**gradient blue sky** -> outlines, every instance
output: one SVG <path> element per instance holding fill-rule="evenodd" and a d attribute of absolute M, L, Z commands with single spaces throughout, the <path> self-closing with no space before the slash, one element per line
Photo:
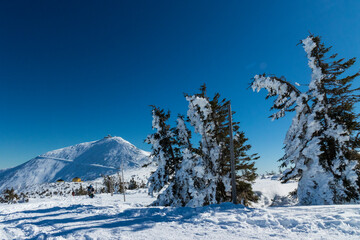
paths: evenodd
<path fill-rule="evenodd" d="M 308 83 L 310 75 L 304 50 L 296 44 L 310 32 L 322 36 L 324 41 L 343 57 L 360 57 L 360 1 L 311 0 L 297 1 L 15 1 L 0 1 L 0 168 L 13 167 L 47 151 L 87 141 L 97 140 L 108 134 L 120 136 L 146 151 L 151 148 L 142 141 L 151 131 L 151 115 L 149 105 L 153 104 L 171 110 L 173 115 L 186 112 L 187 104 L 182 93 L 194 93 L 204 81 L 211 97 L 216 91 L 232 101 L 233 109 L 237 113 L 234 119 L 241 122 L 241 126 L 253 147 L 251 152 L 258 152 L 262 158 L 256 163 L 260 173 L 278 168 L 277 160 L 282 156 L 283 139 L 290 124 L 292 115 L 274 122 L 268 119 L 271 101 L 264 99 L 265 91 L 257 94 L 247 89 L 253 75 L 266 72 L 286 76 L 291 82 Z M 352 71 L 360 68 L 358 62 Z"/>

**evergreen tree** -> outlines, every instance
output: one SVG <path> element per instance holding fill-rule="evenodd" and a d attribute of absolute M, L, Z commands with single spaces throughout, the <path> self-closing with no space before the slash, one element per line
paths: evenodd
<path fill-rule="evenodd" d="M 115 182 L 115 190 L 119 193 L 124 193 L 126 189 L 126 186 L 125 181 L 121 176 L 119 172 L 117 172 L 117 174 Z"/>
<path fill-rule="evenodd" d="M 103 184 L 105 187 L 106 193 L 114 193 L 115 190 L 116 180 L 114 176 L 104 175 L 103 178 Z"/>
<path fill-rule="evenodd" d="M 192 96 L 186 96 L 186 100 L 189 102 L 189 106 L 187 114 L 191 124 L 194 128 L 196 133 L 201 135 L 200 145 L 196 152 L 199 156 L 197 159 L 197 163 L 194 169 L 196 172 L 194 175 L 194 182 L 197 194 L 191 201 L 191 205 L 196 206 L 200 206 L 218 203 L 217 196 L 217 185 L 223 185 L 228 191 L 230 188 L 230 181 L 223 182 L 219 171 L 220 145 L 216 138 L 215 123 L 215 118 L 216 114 L 212 110 L 209 100 L 206 96 L 206 89 L 204 85 L 200 94 L 196 94 Z M 228 180 L 226 177 L 224 180 Z"/>
<path fill-rule="evenodd" d="M 138 189 L 139 187 L 137 183 L 134 178 L 133 176 L 129 182 L 129 184 L 128 189 L 131 190 Z"/>
<path fill-rule="evenodd" d="M 193 197 L 194 192 L 193 189 L 195 185 L 193 179 L 194 168 L 196 165 L 196 161 L 194 161 L 197 155 L 192 152 L 192 146 L 190 141 L 191 135 L 191 131 L 187 129 L 184 119 L 184 117 L 180 115 L 177 120 L 177 127 L 173 130 L 175 138 L 176 144 L 177 145 L 174 149 L 178 158 L 181 159 L 181 165 L 179 165 L 171 182 L 164 192 L 158 196 L 158 199 L 151 205 L 164 206 L 186 206 Z"/>
<path fill-rule="evenodd" d="M 233 122 L 233 133 L 234 154 L 236 177 L 236 183 L 238 196 L 237 197 L 242 204 L 248 205 L 252 202 L 256 202 L 258 198 L 257 197 L 252 190 L 251 183 L 253 183 L 257 176 L 255 172 L 256 171 L 254 159 L 255 160 L 259 158 L 257 154 L 249 155 L 246 153 L 251 149 L 251 145 L 245 143 L 248 140 L 245 136 L 244 132 L 240 131 L 239 122 Z M 210 99 L 210 104 L 214 114 L 213 115 L 215 126 L 215 133 L 217 141 L 221 147 L 219 162 L 219 167 L 221 178 L 231 179 L 230 150 L 229 114 L 228 109 L 230 102 L 225 99 L 220 100 L 221 98 L 218 92 L 211 101 Z M 225 189 L 225 186 L 221 181 L 217 188 L 217 197 L 219 202 L 231 201 L 231 197 L 227 193 L 230 189 Z M 236 113 L 232 110 L 232 117 Z"/>
<path fill-rule="evenodd" d="M 10 204 L 17 203 L 20 198 L 13 188 L 10 189 L 8 188 L 3 191 L 3 197 L 4 198 L 0 197 L 0 203 L 8 203 Z"/>
<path fill-rule="evenodd" d="M 231 201 L 231 196 L 228 194 L 231 192 L 230 157 L 229 147 L 230 141 L 228 111 L 228 106 L 229 102 L 224 99 L 220 101 L 220 96 L 218 93 L 211 101 L 206 95 L 206 86 L 204 85 L 200 88 L 200 93 L 190 96 L 186 96 L 189 106 L 187 114 L 189 123 L 194 127 L 196 133 L 201 134 L 201 139 L 198 147 L 193 147 L 191 143 L 191 132 L 186 126 L 183 115 L 177 119 L 177 127 L 172 130 L 171 141 L 172 145 L 174 164 L 173 163 L 174 174 L 168 181 L 169 185 L 158 197 L 158 199 L 152 205 L 179 206 L 190 206 L 194 207 Z M 256 177 L 253 159 L 257 159 L 256 155 L 247 155 L 246 152 L 250 149 L 250 145 L 245 144 L 246 140 L 243 132 L 239 131 L 238 122 L 234 122 L 234 128 L 235 162 L 238 193 L 238 197 L 243 204 L 249 205 L 250 201 L 256 201 L 257 199 L 251 188 L 251 184 Z"/>
<path fill-rule="evenodd" d="M 267 97 L 278 96 L 272 108 L 280 111 L 272 115 L 274 119 L 284 116 L 285 112 L 296 110 L 296 115 L 288 132 L 285 139 L 285 155 L 280 159 L 283 167 L 288 167 L 284 173 L 283 180 L 298 179 L 299 183 L 297 193 L 300 204 L 338 204 L 351 202 L 359 199 L 359 187 L 356 183 L 359 174 L 355 168 L 360 154 L 355 150 L 360 146 L 357 137 L 360 126 L 357 120 L 358 115 L 354 113 L 354 104 L 359 101 L 358 89 L 351 89 L 351 83 L 360 73 L 341 78 L 341 74 L 355 63 L 354 58 L 344 62 L 344 59 L 335 60 L 337 54 L 330 56 L 327 60 L 325 56 L 331 48 L 326 48 L 319 38 L 311 35 L 301 42 L 307 54 L 309 65 L 312 71 L 312 76 L 307 93 L 301 93 L 298 89 L 283 78 L 260 76 L 256 75 L 252 85 L 253 89 L 266 88 L 269 93 Z"/>
<path fill-rule="evenodd" d="M 176 165 L 178 164 L 178 160 L 175 156 L 173 148 L 174 141 L 174 137 L 169 125 L 165 123 L 170 117 L 170 112 L 166 112 L 162 109 L 152 106 L 152 113 L 153 117 L 152 126 L 156 131 L 156 132 L 148 136 L 145 142 L 146 142 L 152 145 L 152 149 L 151 156 L 153 157 L 153 161 L 157 164 L 157 169 L 150 177 L 148 181 L 149 189 L 149 193 L 151 196 L 155 192 L 159 192 L 164 186 L 170 182 L 175 172 Z"/>

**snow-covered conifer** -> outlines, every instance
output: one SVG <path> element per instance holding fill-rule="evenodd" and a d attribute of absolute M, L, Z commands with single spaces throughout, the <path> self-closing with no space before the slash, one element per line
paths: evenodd
<path fill-rule="evenodd" d="M 157 131 L 147 137 L 146 142 L 152 145 L 152 150 L 151 154 L 153 158 L 153 160 L 157 165 L 157 169 L 150 177 L 148 181 L 149 189 L 149 193 L 151 196 L 155 192 L 159 192 L 165 185 L 169 183 L 175 172 L 176 163 L 176 159 L 174 154 L 173 147 L 174 136 L 170 129 L 170 126 L 165 123 L 170 118 L 170 113 L 166 112 L 162 109 L 152 106 L 152 117 L 153 115 L 152 127 Z"/>
<path fill-rule="evenodd" d="M 177 120 L 177 127 L 172 129 L 173 135 L 170 136 L 175 138 L 173 150 L 175 162 L 174 169 L 174 175 L 167 180 L 168 186 L 159 194 L 157 199 L 152 205 L 177 206 L 188 206 L 195 207 L 224 202 L 231 201 L 231 195 L 230 153 L 229 149 L 230 141 L 228 110 L 228 106 L 229 102 L 224 99 L 220 101 L 220 96 L 218 93 L 211 101 L 206 95 L 206 85 L 201 87 L 201 93 L 185 97 L 189 104 L 187 113 L 188 121 L 194 129 L 201 137 L 201 139 L 198 147 L 193 147 L 190 140 L 191 136 L 191 132 L 185 124 L 184 117 L 180 116 Z M 239 200 L 245 205 L 249 205 L 250 201 L 256 201 L 257 199 L 251 188 L 251 184 L 254 180 L 256 176 L 253 160 L 257 159 L 256 155 L 247 155 L 246 152 L 250 149 L 250 145 L 244 144 L 247 140 L 243 132 L 239 131 L 238 122 L 234 122 L 234 128 L 235 164 L 238 195 Z M 159 163 L 159 168 L 152 177 L 164 172 Z"/>
<path fill-rule="evenodd" d="M 342 78 L 338 78 L 345 70 L 354 64 L 354 58 L 343 63 L 343 59 L 327 62 L 324 56 L 331 49 L 326 47 L 321 42 L 319 37 L 310 36 L 301 42 L 307 54 L 309 67 L 313 71 L 308 91 L 302 94 L 296 87 L 285 80 L 272 76 L 268 77 L 264 75 L 255 77 L 252 84 L 253 90 L 264 88 L 268 90 L 268 97 L 277 96 L 272 109 L 280 110 L 271 116 L 275 119 L 284 116 L 285 112 L 296 110 L 296 114 L 288 131 L 285 140 L 285 155 L 280 159 L 283 167 L 288 167 L 284 172 L 283 180 L 299 179 L 297 194 L 300 204 L 335 204 L 348 203 L 359 199 L 358 173 L 356 167 L 359 156 L 356 150 L 360 145 L 355 133 L 360 130 L 360 126 L 357 120 L 357 115 L 353 111 L 354 103 L 359 102 L 359 96 L 353 93 L 359 89 L 351 89 L 351 81 L 360 74 L 356 74 Z M 328 59 L 334 59 L 337 55 L 333 55 Z"/>
<path fill-rule="evenodd" d="M 186 98 L 189 103 L 189 106 L 187 114 L 191 124 L 194 128 L 196 133 L 200 134 L 201 136 L 200 146 L 198 151 L 199 157 L 196 158 L 196 163 L 193 169 L 194 175 L 193 179 L 196 190 L 193 194 L 195 195 L 189 205 L 194 206 L 200 206 L 218 203 L 216 197 L 217 186 L 221 180 L 220 176 L 218 172 L 219 167 L 220 149 L 220 144 L 217 142 L 215 132 L 215 125 L 213 116 L 215 114 L 212 110 L 211 106 L 207 98 L 203 93 L 198 95 L 188 96 Z M 229 185 L 230 181 L 226 184 Z"/>
<path fill-rule="evenodd" d="M 159 195 L 157 199 L 152 205 L 173 206 L 186 206 L 190 201 L 193 197 L 197 191 L 193 180 L 194 178 L 193 174 L 194 174 L 193 168 L 196 166 L 196 161 L 198 157 L 192 150 L 192 146 L 190 140 L 191 136 L 191 132 L 186 126 L 183 115 L 178 117 L 177 122 L 177 127 L 173 130 L 176 138 L 177 146 L 175 149 L 176 153 L 181 159 L 181 163 L 176 170 L 175 174 L 171 182 L 167 188 Z"/>
<path fill-rule="evenodd" d="M 195 129 L 195 131 L 201 135 L 200 148 L 195 152 L 200 156 L 196 158 L 198 174 L 204 179 L 197 178 L 198 182 L 205 181 L 206 188 L 199 192 L 204 194 L 197 197 L 197 204 L 205 204 L 226 202 L 231 200 L 231 181 L 230 154 L 229 147 L 230 143 L 228 109 L 229 102 L 225 99 L 220 100 L 220 94 L 215 94 L 214 98 L 210 100 L 206 95 L 206 85 L 201 87 L 201 93 L 186 97 L 189 102 L 188 116 L 191 124 Z M 236 179 L 238 191 L 238 198 L 244 204 L 249 205 L 250 201 L 256 201 L 256 197 L 251 188 L 251 184 L 256 178 L 255 170 L 253 161 L 257 159 L 256 154 L 250 156 L 246 153 L 252 146 L 245 144 L 247 140 L 244 133 L 239 130 L 239 122 L 233 122 L 235 157 L 235 161 Z M 201 203 L 201 199 L 205 196 L 206 201 Z M 204 171 L 198 171 L 201 167 Z M 208 198 L 213 201 L 207 202 Z"/>
<path fill-rule="evenodd" d="M 218 92 L 210 102 L 211 107 L 214 113 L 215 133 L 217 141 L 221 148 L 220 152 L 221 152 L 219 160 L 219 173 L 223 180 L 224 181 L 219 181 L 217 188 L 217 198 L 219 202 L 231 201 L 230 191 L 228 182 L 231 178 L 230 151 L 229 113 L 229 106 L 230 102 L 225 99 L 221 99 L 220 95 Z M 250 202 L 257 202 L 257 197 L 252 190 L 252 184 L 256 178 L 256 169 L 254 165 L 255 164 L 254 160 L 258 159 L 257 153 L 250 155 L 247 153 L 251 148 L 250 144 L 246 144 L 247 140 L 244 132 L 240 131 L 239 122 L 233 121 L 233 135 L 234 153 L 237 193 L 237 197 L 240 202 L 245 205 L 250 205 Z M 232 110 L 232 117 L 236 113 Z"/>

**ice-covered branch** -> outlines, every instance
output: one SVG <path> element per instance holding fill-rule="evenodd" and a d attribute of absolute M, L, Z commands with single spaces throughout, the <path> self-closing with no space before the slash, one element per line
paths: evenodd
<path fill-rule="evenodd" d="M 277 96 L 276 101 L 275 99 L 274 104 L 270 109 L 275 109 L 279 110 L 279 111 L 271 115 L 272 119 L 276 119 L 280 118 L 284 116 L 286 111 L 292 111 L 295 109 L 291 108 L 297 100 L 301 93 L 294 85 L 280 78 L 271 76 L 271 77 L 263 75 L 256 75 L 253 82 L 252 82 L 251 86 L 253 90 L 259 92 L 264 87 L 268 92 L 267 98 Z"/>
<path fill-rule="evenodd" d="M 312 80 L 309 85 L 309 90 L 316 90 L 317 86 L 316 85 L 320 83 L 324 76 L 320 67 L 319 68 L 319 64 L 314 56 L 313 52 L 317 45 L 313 40 L 313 36 L 308 36 L 306 39 L 302 40 L 303 45 L 304 49 L 307 54 L 308 62 L 308 64 L 312 71 Z"/>

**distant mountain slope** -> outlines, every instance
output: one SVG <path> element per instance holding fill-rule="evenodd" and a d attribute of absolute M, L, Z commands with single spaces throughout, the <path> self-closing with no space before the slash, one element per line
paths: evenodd
<path fill-rule="evenodd" d="M 149 161 L 149 153 L 139 149 L 127 141 L 119 137 L 103 138 L 97 141 L 82 143 L 48 152 L 36 157 L 25 163 L 16 167 L 0 171 L 0 190 L 10 187 L 17 189 L 21 189 L 31 185 L 49 182 L 53 182 L 60 178 L 66 181 L 70 181 L 73 177 L 79 177 L 85 180 L 92 180 L 97 178 L 104 174 L 115 174 L 123 164 L 125 171 L 131 171 L 138 168 Z"/>

